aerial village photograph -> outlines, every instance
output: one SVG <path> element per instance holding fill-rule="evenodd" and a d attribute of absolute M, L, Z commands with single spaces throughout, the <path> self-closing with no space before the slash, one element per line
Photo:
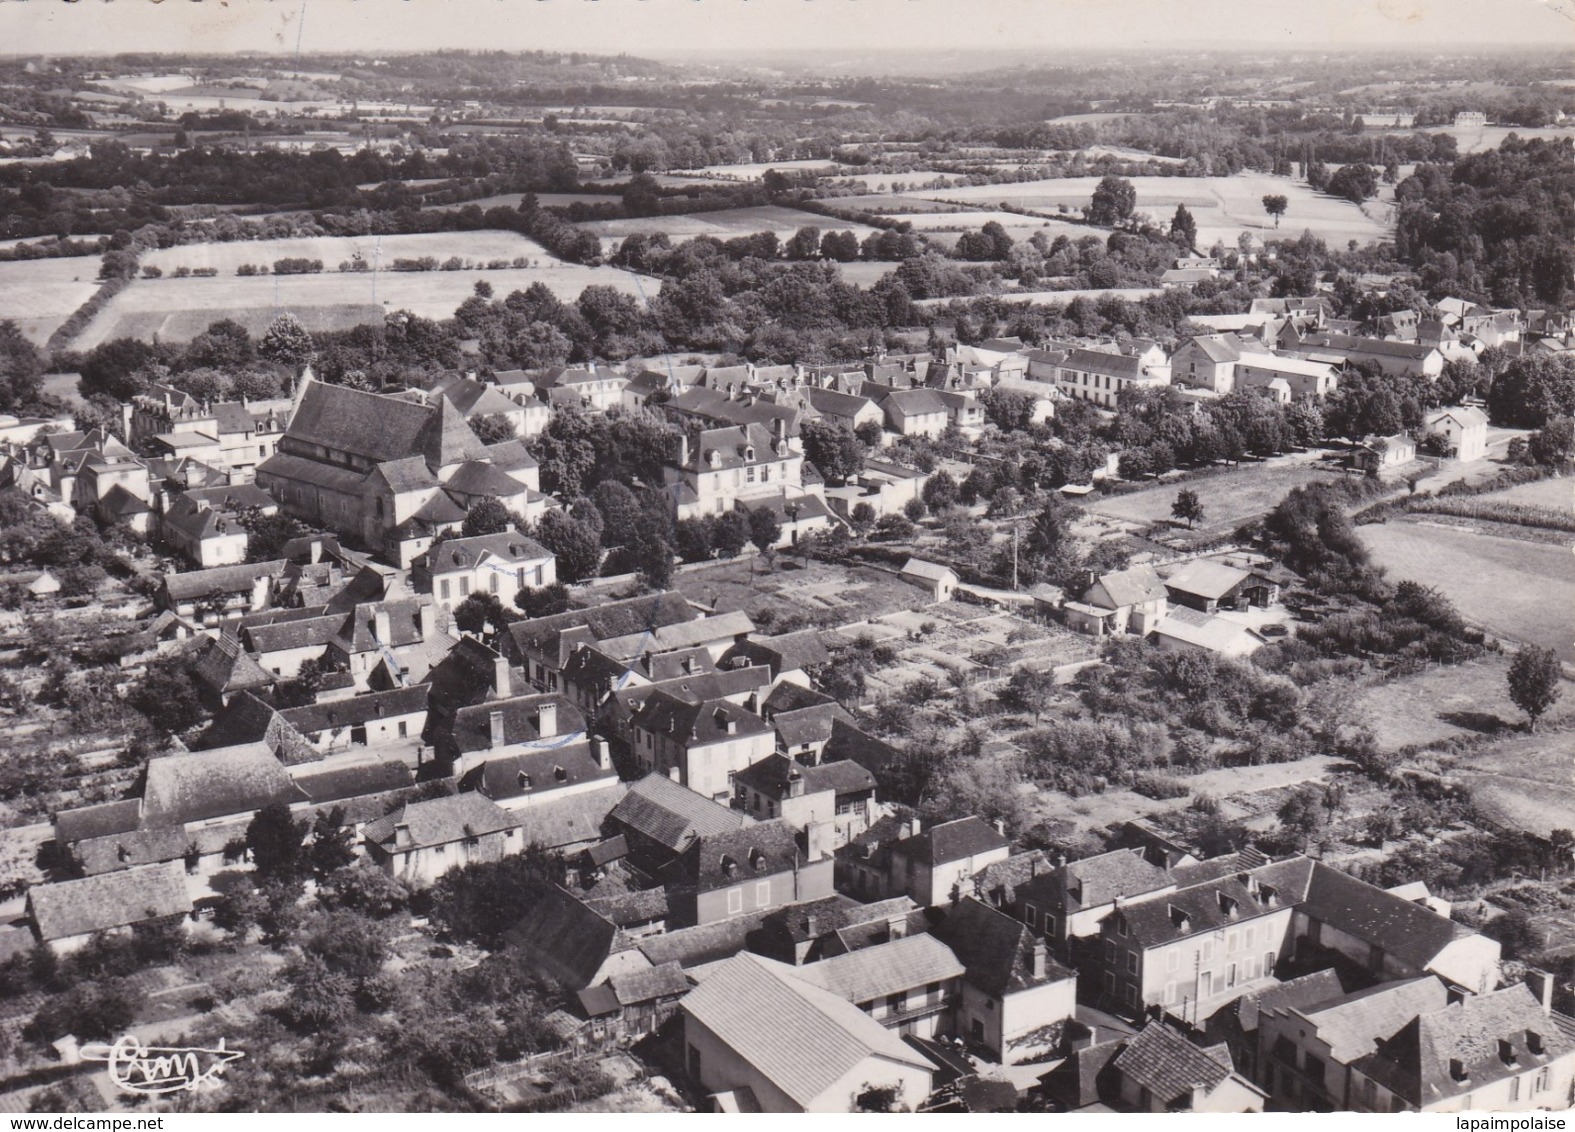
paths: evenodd
<path fill-rule="evenodd" d="M 171 4 L 0 3 L 0 1108 L 16 1128 L 31 1114 L 326 1113 L 1513 1113 L 1567 1112 L 1575 1097 L 1575 11 L 1541 0 L 340 0 Z"/>

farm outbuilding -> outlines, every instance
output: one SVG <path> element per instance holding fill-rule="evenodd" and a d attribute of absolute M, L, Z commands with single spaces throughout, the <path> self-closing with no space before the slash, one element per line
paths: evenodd
<path fill-rule="evenodd" d="M 899 572 L 901 579 L 930 593 L 935 602 L 944 602 L 952 599 L 959 581 L 958 575 L 948 567 L 911 557 Z"/>

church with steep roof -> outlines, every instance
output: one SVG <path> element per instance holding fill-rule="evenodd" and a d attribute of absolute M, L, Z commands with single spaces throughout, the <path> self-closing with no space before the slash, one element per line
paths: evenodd
<path fill-rule="evenodd" d="M 326 528 L 401 567 L 408 567 L 441 533 L 458 531 L 471 506 L 484 497 L 497 497 L 504 506 L 534 522 L 545 510 L 549 499 L 540 493 L 538 465 L 517 440 L 484 446 L 456 406 L 446 398 L 387 396 L 319 382 L 308 372 L 299 385 L 291 420 L 274 454 L 256 468 L 256 483 L 271 493 L 286 513 L 317 528 Z"/>

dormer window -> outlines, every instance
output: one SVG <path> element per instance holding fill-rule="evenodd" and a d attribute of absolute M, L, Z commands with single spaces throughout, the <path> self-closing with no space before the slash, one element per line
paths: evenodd
<path fill-rule="evenodd" d="M 561 782 L 566 781 L 568 776 L 566 770 L 561 766 L 554 766 L 554 774 L 556 781 Z"/>
<path fill-rule="evenodd" d="M 744 459 L 748 462 L 754 462 L 756 458 L 756 449 L 751 445 L 745 446 L 743 453 Z"/>
<path fill-rule="evenodd" d="M 1190 930 L 1190 917 L 1184 910 L 1172 905 L 1168 909 L 1173 926 L 1184 933 Z"/>
<path fill-rule="evenodd" d="M 1279 900 L 1277 890 L 1272 886 L 1260 884 L 1258 890 L 1258 898 L 1260 902 L 1267 906 L 1274 906 L 1278 904 Z"/>
<path fill-rule="evenodd" d="M 1223 893 L 1217 893 L 1220 911 L 1229 918 L 1234 919 L 1239 915 L 1239 904 L 1237 900 Z"/>
<path fill-rule="evenodd" d="M 1543 1036 L 1539 1033 L 1535 1031 L 1527 1030 L 1525 1035 L 1526 1045 L 1529 1052 L 1534 1055 L 1540 1055 L 1544 1053 L 1545 1049 Z"/>
<path fill-rule="evenodd" d="M 766 866 L 766 858 L 764 853 L 757 848 L 750 851 L 750 863 L 755 872 L 759 873 L 764 871 Z"/>
<path fill-rule="evenodd" d="M 1451 1058 L 1449 1061 L 1449 1071 L 1451 1079 L 1457 1082 L 1463 1082 L 1469 1080 L 1469 1074 L 1462 1059 L 1458 1058 Z"/>
<path fill-rule="evenodd" d="M 724 875 L 730 878 L 736 874 L 737 870 L 737 862 L 729 856 L 724 855 L 721 859 L 721 867 Z"/>
<path fill-rule="evenodd" d="M 721 465 L 721 453 L 713 448 L 708 455 L 708 461 L 711 468 L 719 468 Z"/>
<path fill-rule="evenodd" d="M 523 771 L 517 773 L 517 783 L 519 788 L 523 790 L 529 790 L 532 785 L 531 775 Z"/>
<path fill-rule="evenodd" d="M 1512 1042 L 1501 1037 L 1497 1042 L 1499 1059 L 1507 1066 L 1514 1066 L 1519 1062 Z"/>

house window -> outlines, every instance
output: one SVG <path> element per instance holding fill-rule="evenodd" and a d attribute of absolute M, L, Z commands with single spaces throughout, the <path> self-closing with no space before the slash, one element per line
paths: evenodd
<path fill-rule="evenodd" d="M 450 583 L 447 579 L 440 581 L 439 586 L 441 600 L 449 600 L 451 596 Z"/>
<path fill-rule="evenodd" d="M 489 575 L 489 584 L 490 592 L 494 594 L 498 593 L 500 588 L 498 576 L 495 572 Z"/>
<path fill-rule="evenodd" d="M 467 577 L 462 577 L 459 581 L 459 592 L 461 597 L 468 596 L 470 592 L 470 579 Z"/>
<path fill-rule="evenodd" d="M 1136 1007 L 1138 1002 L 1138 991 L 1136 985 L 1128 985 L 1125 989 L 1125 995 L 1126 1001 L 1129 1007 Z"/>
<path fill-rule="evenodd" d="M 1057 935 L 1057 920 L 1055 916 L 1047 912 L 1044 914 L 1044 924 L 1043 928 L 1045 936 L 1053 936 Z"/>
<path fill-rule="evenodd" d="M 1227 934 L 1226 941 L 1226 949 L 1228 953 L 1236 951 L 1238 944 L 1238 933 L 1232 932 Z"/>
<path fill-rule="evenodd" d="M 1129 973 L 1136 974 L 1138 967 L 1138 955 L 1134 952 L 1129 952 L 1126 956 L 1126 968 Z"/>
<path fill-rule="evenodd" d="M 407 728 L 408 726 L 406 721 L 399 721 L 397 725 L 397 734 L 399 738 L 407 738 Z"/>
<path fill-rule="evenodd" d="M 1255 929 L 1251 927 L 1247 927 L 1244 932 L 1243 943 L 1247 949 L 1251 949 L 1254 944 Z"/>
<path fill-rule="evenodd" d="M 1124 938 L 1128 935 L 1127 924 L 1124 917 L 1118 914 L 1115 918 L 1115 926 L 1117 935 Z"/>
<path fill-rule="evenodd" d="M 1166 971 L 1173 971 L 1179 970 L 1180 960 L 1180 953 L 1179 949 L 1173 949 L 1166 954 Z"/>
<path fill-rule="evenodd" d="M 1520 1100 L 1521 1088 L 1521 1079 L 1518 1077 L 1512 1077 L 1509 1082 L 1509 1101 L 1513 1103 Z"/>
<path fill-rule="evenodd" d="M 1304 1055 L 1303 1071 L 1308 1080 L 1322 1088 L 1325 1078 L 1325 1065 L 1324 1060 L 1309 1052 Z"/>
<path fill-rule="evenodd" d="M 1207 962 L 1213 958 L 1214 949 L 1212 940 L 1205 940 L 1202 944 L 1200 957 L 1202 961 Z"/>
<path fill-rule="evenodd" d="M 1165 988 L 1165 1003 L 1176 1003 L 1178 995 L 1178 985 L 1174 982 L 1168 982 Z"/>
<path fill-rule="evenodd" d="M 763 881 L 756 884 L 756 898 L 755 902 L 757 908 L 769 907 L 771 903 L 771 883 L 768 881 Z"/>
<path fill-rule="evenodd" d="M 900 1014 L 906 1009 L 906 991 L 898 991 L 887 996 L 887 1005 L 888 1013 L 893 1014 Z"/>
<path fill-rule="evenodd" d="M 736 888 L 728 891 L 727 896 L 727 909 L 729 914 L 738 914 L 742 912 L 743 908 L 742 888 Z"/>
<path fill-rule="evenodd" d="M 1532 1089 L 1533 1094 L 1548 1090 L 1550 1086 L 1551 1072 L 1551 1067 L 1543 1067 L 1537 1073 L 1535 1077 Z"/>

